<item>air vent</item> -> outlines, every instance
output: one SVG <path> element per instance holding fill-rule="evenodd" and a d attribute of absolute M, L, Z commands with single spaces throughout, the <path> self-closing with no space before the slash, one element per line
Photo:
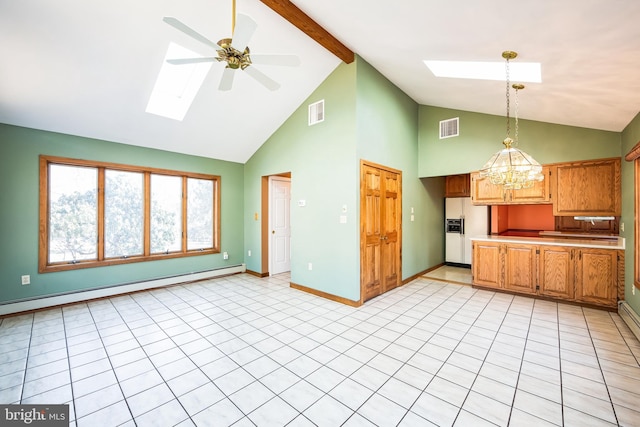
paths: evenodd
<path fill-rule="evenodd" d="M 443 139 L 453 137 L 457 137 L 459 134 L 459 118 L 457 117 L 452 119 L 444 120 L 439 122 L 440 126 L 439 125 L 440 131 L 440 139 Z"/>
<path fill-rule="evenodd" d="M 322 100 L 309 105 L 309 110 L 308 125 L 310 126 L 324 121 L 324 100 Z"/>

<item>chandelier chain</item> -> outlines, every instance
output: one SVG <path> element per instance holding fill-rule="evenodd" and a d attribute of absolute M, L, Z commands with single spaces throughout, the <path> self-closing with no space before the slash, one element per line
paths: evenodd
<path fill-rule="evenodd" d="M 508 139 L 510 136 L 510 87 L 509 58 L 507 57 L 505 62 L 506 82 L 506 107 L 507 133 L 506 135 Z"/>
<path fill-rule="evenodd" d="M 519 125 L 518 120 L 519 106 L 518 87 L 515 87 L 515 131 L 514 142 L 514 146 L 518 146 L 518 135 Z"/>

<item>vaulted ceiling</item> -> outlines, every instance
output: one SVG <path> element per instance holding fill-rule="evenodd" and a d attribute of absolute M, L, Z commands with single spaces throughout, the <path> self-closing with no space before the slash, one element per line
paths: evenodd
<path fill-rule="evenodd" d="M 0 122 L 5 123 L 239 162 L 245 162 L 342 61 L 259 0 L 237 0 L 237 12 L 251 16 L 259 25 L 249 45 L 253 53 L 297 55 L 303 64 L 296 68 L 263 65 L 259 69 L 282 85 L 276 92 L 269 91 L 245 74 L 237 73 L 231 92 L 217 91 L 224 64 L 215 63 L 182 122 L 144 112 L 168 46 L 172 41 L 209 57 L 215 52 L 164 23 L 161 18 L 172 15 L 214 41 L 231 35 L 231 0 L 194 0 L 178 2 L 167 0 L 103 0 L 82 2 L 75 0 L 0 0 Z M 484 0 L 401 0 L 394 2 L 374 2 L 367 0 L 295 0 L 291 2 L 420 104 L 504 115 L 504 82 L 435 78 L 423 63 L 423 59 L 500 61 L 503 50 L 515 50 L 521 55 L 514 61 L 541 62 L 543 83 L 529 84 L 520 97 L 521 118 L 620 132 L 640 110 L 640 3 L 636 0 Z"/>

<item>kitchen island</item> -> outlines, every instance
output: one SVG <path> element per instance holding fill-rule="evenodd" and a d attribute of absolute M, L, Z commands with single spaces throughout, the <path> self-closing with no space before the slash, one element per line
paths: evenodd
<path fill-rule="evenodd" d="M 537 237 L 504 236 L 494 235 L 472 237 L 472 282 L 474 287 L 496 290 L 577 303 L 601 308 L 616 309 L 618 298 L 623 298 L 624 278 L 624 255 L 625 239 L 617 236 L 583 235 L 553 233 Z"/>

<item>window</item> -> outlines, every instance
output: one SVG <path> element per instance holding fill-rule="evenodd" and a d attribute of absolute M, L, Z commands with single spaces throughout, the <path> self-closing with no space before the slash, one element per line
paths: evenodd
<path fill-rule="evenodd" d="M 220 232 L 219 221 L 220 205 L 219 200 L 220 180 L 218 176 L 45 156 L 40 156 L 40 233 L 39 272 L 48 272 L 204 254 L 219 253 Z"/>

